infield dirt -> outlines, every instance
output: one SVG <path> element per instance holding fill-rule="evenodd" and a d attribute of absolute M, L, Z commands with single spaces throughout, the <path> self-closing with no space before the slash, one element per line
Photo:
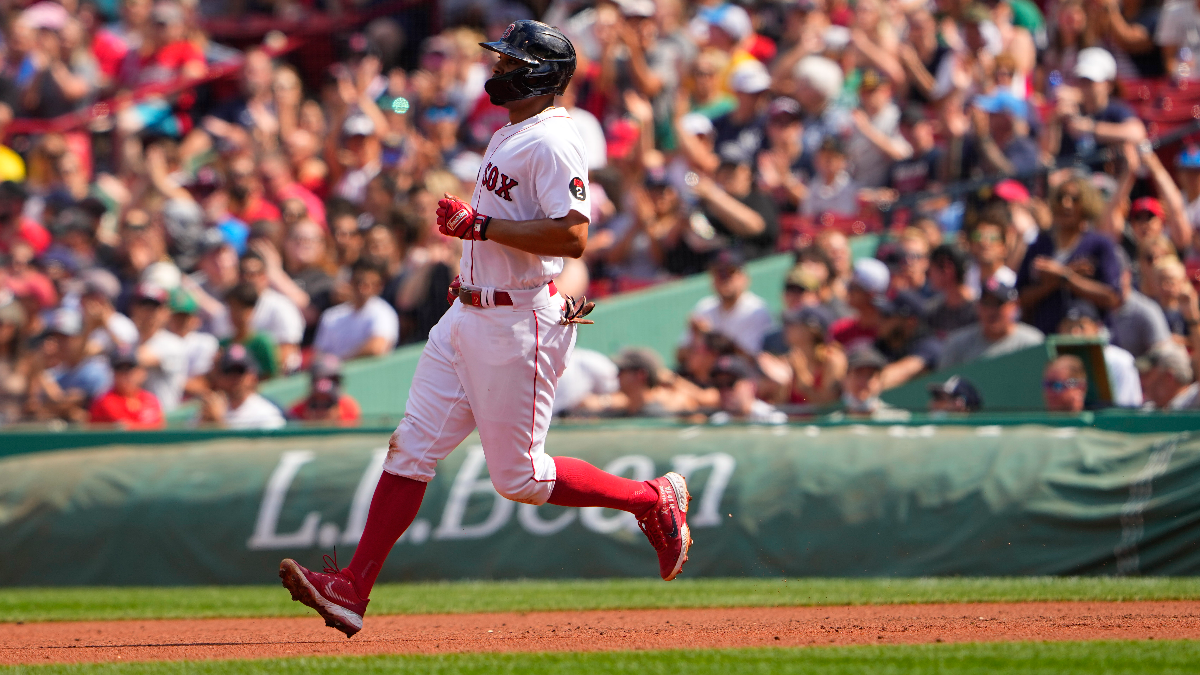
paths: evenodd
<path fill-rule="evenodd" d="M 1041 641 L 1143 639 L 1200 639 L 1200 601 L 1102 603 L 1098 602 L 951 604 L 644 610 L 368 616 L 363 632 L 348 640 L 316 618 L 91 621 L 0 624 L 0 665 L 77 662 L 265 658 L 324 655 L 423 654 L 462 652 L 534 652 L 827 645 L 900 644 L 943 642 Z"/>

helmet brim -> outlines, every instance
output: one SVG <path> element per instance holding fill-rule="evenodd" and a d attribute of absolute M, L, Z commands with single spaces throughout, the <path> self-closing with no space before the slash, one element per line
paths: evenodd
<path fill-rule="evenodd" d="M 503 41 L 497 41 L 495 42 L 483 42 L 479 43 L 480 46 L 491 51 L 514 58 L 531 65 L 538 65 L 541 61 Z"/>

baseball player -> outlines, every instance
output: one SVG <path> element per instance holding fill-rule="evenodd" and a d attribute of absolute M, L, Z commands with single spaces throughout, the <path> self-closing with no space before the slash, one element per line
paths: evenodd
<path fill-rule="evenodd" d="M 282 561 L 279 575 L 294 599 L 316 610 L 329 625 L 351 637 L 361 629 L 370 591 L 391 548 L 414 519 L 437 464 L 478 427 L 493 487 L 507 499 L 537 505 L 548 503 L 571 507 L 605 507 L 632 512 L 657 552 L 662 579 L 673 580 L 687 560 L 691 539 L 685 516 L 690 498 L 683 477 L 673 472 L 651 481 L 636 481 L 606 473 L 579 459 L 546 456 L 544 447 L 557 381 L 570 358 L 578 326 L 592 306 L 559 294 L 552 280 L 563 270 L 563 256 L 581 257 L 586 244 L 590 210 L 585 146 L 567 111 L 554 105 L 554 96 L 564 92 L 577 65 L 574 47 L 559 30 L 537 21 L 523 20 L 509 25 L 499 41 L 480 44 L 500 56 L 485 87 L 493 103 L 508 109 L 510 123 L 497 131 L 489 143 L 470 203 L 448 194 L 438 204 L 439 231 L 464 240 L 460 275 L 449 288 L 452 306 L 431 332 L 413 379 L 404 418 L 392 436 L 382 476 L 376 487 L 363 533 L 349 567 L 339 569 L 335 561 L 321 573 L 310 571 L 289 558 Z"/>

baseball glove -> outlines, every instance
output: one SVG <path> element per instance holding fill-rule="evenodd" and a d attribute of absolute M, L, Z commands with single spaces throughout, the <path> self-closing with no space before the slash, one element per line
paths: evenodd
<path fill-rule="evenodd" d="M 565 302 L 563 310 L 563 316 L 559 323 L 564 326 L 568 326 L 574 324 L 594 324 L 594 321 L 585 318 L 595 307 L 595 303 L 587 301 L 586 295 L 577 303 L 573 297 L 564 294 Z"/>

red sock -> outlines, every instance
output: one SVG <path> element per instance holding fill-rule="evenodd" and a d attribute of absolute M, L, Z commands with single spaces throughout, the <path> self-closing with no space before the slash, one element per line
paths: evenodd
<path fill-rule="evenodd" d="M 555 505 L 577 507 L 600 506 L 629 512 L 639 517 L 655 506 L 659 498 L 658 491 L 650 482 L 633 480 L 607 473 L 582 460 L 566 457 L 553 457 L 556 467 L 556 480 L 548 502 Z"/>
<path fill-rule="evenodd" d="M 353 575 L 355 588 L 362 599 L 367 599 L 386 558 L 398 539 L 414 520 L 426 491 L 427 483 L 394 475 L 384 471 L 373 495 L 363 533 L 347 570 Z"/>

